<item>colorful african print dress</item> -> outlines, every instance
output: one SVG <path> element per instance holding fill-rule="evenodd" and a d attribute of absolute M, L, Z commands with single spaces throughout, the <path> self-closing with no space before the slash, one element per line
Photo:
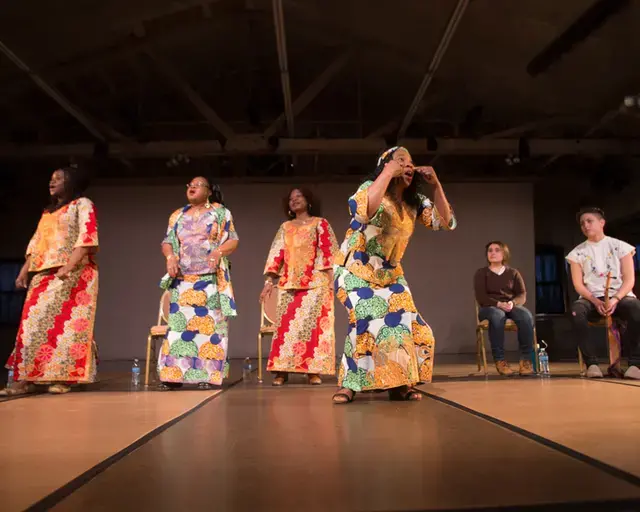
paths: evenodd
<path fill-rule="evenodd" d="M 349 327 L 339 374 L 339 386 L 356 391 L 381 390 L 431 381 L 435 342 L 431 328 L 417 311 L 400 262 L 413 232 L 416 219 L 432 230 L 453 229 L 457 226 L 454 217 L 447 227 L 433 204 L 428 198 L 420 195 L 421 203 L 417 211 L 405 203 L 397 206 L 388 196 L 384 197 L 378 210 L 372 218 L 367 217 L 368 196 L 366 191 L 373 182 L 369 181 L 364 183 L 349 200 L 349 208 L 352 219 L 344 241 L 335 259 L 335 285 L 337 297 L 348 311 Z"/>
<path fill-rule="evenodd" d="M 79 198 L 51 213 L 45 212 L 40 219 L 37 229 L 28 246 L 27 254 L 30 258 L 29 270 L 31 278 L 25 301 L 15 346 L 6 366 L 13 369 L 15 380 L 40 384 L 61 383 L 89 383 L 95 381 L 97 351 L 93 334 L 98 288 L 98 267 L 91 253 L 63 279 L 55 277 L 57 270 L 67 264 L 74 249 L 80 247 L 98 248 L 98 232 L 95 206 L 88 198 Z"/>
<path fill-rule="evenodd" d="M 337 249 L 337 241 L 329 223 L 323 218 L 313 217 L 309 224 L 299 225 L 289 221 L 281 225 L 272 244 L 264 271 L 264 275 L 277 275 L 279 292 L 277 311 L 276 329 L 266 371 L 334 375 L 335 369 L 334 297 L 330 272 L 334 255 Z"/>
<path fill-rule="evenodd" d="M 167 233 L 163 243 L 172 245 L 174 253 L 179 256 L 180 275 L 171 281 L 168 288 L 171 293 L 168 334 L 163 343 L 158 363 L 159 380 L 163 382 L 178 383 L 207 383 L 220 386 L 224 377 L 228 376 L 229 366 L 227 359 L 228 337 L 228 318 L 237 316 L 230 276 L 230 266 L 227 257 L 222 257 L 216 272 L 212 272 L 209 265 L 209 259 L 212 252 L 229 240 L 238 240 L 230 211 L 220 204 L 215 203 L 198 217 L 184 214 L 192 207 L 187 206 L 174 212 L 170 217 Z"/>

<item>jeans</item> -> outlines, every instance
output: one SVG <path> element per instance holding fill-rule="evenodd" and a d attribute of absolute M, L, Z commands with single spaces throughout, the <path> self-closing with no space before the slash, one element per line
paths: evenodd
<path fill-rule="evenodd" d="M 571 309 L 572 313 L 573 332 L 576 338 L 576 344 L 580 348 L 586 365 L 598 364 L 595 347 L 595 341 L 588 336 L 588 321 L 596 321 L 601 318 L 594 305 L 586 299 L 581 298 L 574 302 Z M 624 321 L 628 324 L 624 340 L 628 340 L 630 348 L 629 361 L 629 366 L 640 366 L 640 300 L 634 297 L 624 297 L 618 304 L 612 318 Z"/>
<path fill-rule="evenodd" d="M 517 334 L 521 360 L 531 360 L 533 355 L 533 344 L 534 322 L 532 314 L 525 308 L 521 306 L 515 306 L 509 313 L 497 307 L 481 307 L 479 310 L 479 321 L 489 320 L 489 337 L 494 361 L 504 360 L 504 345 L 505 333 L 504 329 L 507 318 L 513 320 L 517 327 Z"/>

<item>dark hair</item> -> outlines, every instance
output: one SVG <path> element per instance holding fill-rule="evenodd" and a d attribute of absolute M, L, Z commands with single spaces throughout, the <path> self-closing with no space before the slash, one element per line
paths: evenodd
<path fill-rule="evenodd" d="M 485 258 L 491 245 L 498 245 L 503 252 L 503 259 L 502 263 L 506 265 L 510 259 L 510 250 L 507 244 L 501 241 L 492 241 L 487 243 L 485 247 Z"/>
<path fill-rule="evenodd" d="M 295 190 L 299 190 L 307 202 L 307 211 L 309 215 L 318 217 L 321 216 L 321 206 L 318 198 L 314 197 L 313 193 L 309 189 L 301 187 L 292 187 L 282 201 L 284 213 L 287 219 L 291 219 L 295 218 L 295 214 L 292 214 L 289 207 L 289 203 L 291 195 Z"/>
<path fill-rule="evenodd" d="M 52 196 L 49 204 L 44 210 L 51 213 L 65 206 L 78 198 L 82 197 L 89 184 L 89 179 L 87 174 L 83 171 L 74 167 L 66 167 L 57 169 L 53 173 L 59 171 L 63 173 L 64 189 L 61 197 L 56 197 Z"/>
<path fill-rule="evenodd" d="M 597 207 L 585 207 L 580 209 L 576 215 L 576 219 L 579 225 L 581 217 L 585 214 L 591 214 L 595 215 L 601 219 L 606 221 L 605 215 L 603 210 Z"/>
<path fill-rule="evenodd" d="M 205 177 L 206 180 L 209 186 L 210 193 L 208 198 L 211 203 L 218 203 L 224 206 L 224 198 L 223 194 L 219 185 L 215 183 L 211 178 Z"/>
<path fill-rule="evenodd" d="M 421 201 L 419 194 L 421 190 L 424 179 L 421 174 L 415 172 L 411 183 L 403 192 L 402 200 L 416 210 L 420 207 Z M 381 173 L 387 163 L 393 159 L 395 152 L 401 149 L 409 152 L 405 148 L 397 146 L 386 150 L 379 156 L 378 163 L 375 170 L 367 177 L 365 181 L 375 181 Z M 400 178 L 394 178 L 390 183 L 390 185 L 397 182 Z"/>

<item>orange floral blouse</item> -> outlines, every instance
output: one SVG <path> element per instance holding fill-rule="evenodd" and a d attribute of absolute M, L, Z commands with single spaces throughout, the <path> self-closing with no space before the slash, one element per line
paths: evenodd
<path fill-rule="evenodd" d="M 311 222 L 303 225 L 297 225 L 290 220 L 281 225 L 272 244 L 264 271 L 265 275 L 279 275 L 278 287 L 282 289 L 309 289 L 332 285 L 329 274 L 326 270 L 332 269 L 334 255 L 338 247 L 335 235 L 330 225 L 325 218 L 313 217 Z"/>
<path fill-rule="evenodd" d="M 35 233 L 30 241 L 25 255 L 31 257 L 29 271 L 34 272 L 60 267 L 67 264 L 74 249 L 80 247 L 98 247 L 98 231 L 95 205 L 89 198 L 81 197 L 53 212 L 44 212 L 40 220 Z"/>

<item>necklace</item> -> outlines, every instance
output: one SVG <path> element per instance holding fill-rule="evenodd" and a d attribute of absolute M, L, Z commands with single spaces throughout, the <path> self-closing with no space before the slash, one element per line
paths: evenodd
<path fill-rule="evenodd" d="M 304 220 L 295 219 L 295 223 L 299 224 L 300 225 L 305 225 L 312 221 L 312 217 L 310 217 Z"/>
<path fill-rule="evenodd" d="M 192 206 L 191 211 L 192 209 L 192 214 L 195 218 L 196 220 L 200 218 L 202 212 L 206 210 L 206 207 L 204 206 Z"/>

